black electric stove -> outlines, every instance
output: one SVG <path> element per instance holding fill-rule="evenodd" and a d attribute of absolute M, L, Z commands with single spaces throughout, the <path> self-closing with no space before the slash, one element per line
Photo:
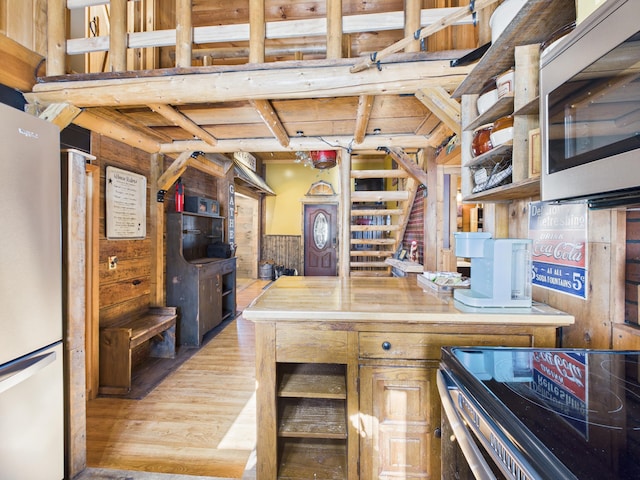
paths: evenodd
<path fill-rule="evenodd" d="M 448 395 L 458 417 L 472 434 L 473 442 L 483 448 L 485 458 L 488 454 L 506 478 L 530 479 L 640 479 L 640 352 L 555 349 L 450 347 L 443 349 L 439 375 L 441 397 Z"/>

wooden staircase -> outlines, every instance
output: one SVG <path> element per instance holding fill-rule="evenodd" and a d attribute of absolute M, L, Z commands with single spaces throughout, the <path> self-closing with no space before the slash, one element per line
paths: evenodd
<path fill-rule="evenodd" d="M 397 179 L 401 189 L 397 190 L 357 191 L 351 192 L 351 221 L 350 276 L 391 276 L 391 267 L 384 261 L 393 256 L 401 244 L 418 187 L 418 183 L 403 168 L 384 170 L 351 170 L 351 179 L 374 179 L 379 178 L 386 179 Z"/>

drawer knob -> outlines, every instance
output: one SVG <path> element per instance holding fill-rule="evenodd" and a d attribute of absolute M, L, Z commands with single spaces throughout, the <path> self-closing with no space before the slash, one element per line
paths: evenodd
<path fill-rule="evenodd" d="M 383 350 L 390 350 L 391 348 L 391 343 L 387 341 L 384 341 L 381 346 Z"/>
<path fill-rule="evenodd" d="M 442 432 L 440 428 L 436 428 L 434 431 L 434 434 L 435 438 L 441 438 Z"/>

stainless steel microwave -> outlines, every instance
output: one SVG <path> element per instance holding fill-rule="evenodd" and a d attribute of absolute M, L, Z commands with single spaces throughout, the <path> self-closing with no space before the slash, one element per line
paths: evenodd
<path fill-rule="evenodd" d="M 640 24 L 638 16 L 640 2 L 636 0 L 608 0 L 553 47 L 542 53 L 540 63 L 540 101 L 542 154 L 541 199 L 547 201 L 587 199 L 591 208 L 606 208 L 640 203 Z"/>

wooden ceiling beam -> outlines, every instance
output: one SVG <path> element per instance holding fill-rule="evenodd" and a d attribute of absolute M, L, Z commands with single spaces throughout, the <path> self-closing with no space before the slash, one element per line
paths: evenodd
<path fill-rule="evenodd" d="M 290 142 L 289 136 L 285 128 L 277 114 L 268 100 L 251 100 L 250 103 L 256 110 L 271 132 L 283 147 L 287 147 Z"/>
<path fill-rule="evenodd" d="M 23 92 L 31 90 L 36 81 L 36 77 L 44 74 L 44 57 L 32 51 L 3 34 L 0 34 L 0 61 L 4 67 L 0 71 L 0 83 L 11 88 L 17 89 Z"/>
<path fill-rule="evenodd" d="M 244 101 L 251 99 L 296 99 L 337 97 L 341 96 L 411 94 L 422 88 L 439 86 L 447 90 L 453 90 L 464 80 L 473 66 L 451 67 L 448 60 L 434 60 L 388 63 L 380 70 L 368 70 L 355 74 L 349 73 L 350 63 L 338 60 L 309 66 L 259 68 L 266 64 L 255 65 L 255 69 L 244 68 L 231 70 L 211 67 L 212 71 L 189 74 L 119 78 L 39 83 L 33 86 L 33 92 L 24 95 L 30 103 L 43 104 L 69 102 L 79 107 L 166 104 L 176 105 L 194 103 Z"/>
<path fill-rule="evenodd" d="M 193 152 L 191 151 L 185 151 L 180 154 L 165 171 L 158 180 L 157 185 L 158 190 L 167 192 L 169 189 L 184 172 L 187 168 Z"/>
<path fill-rule="evenodd" d="M 162 144 L 159 151 L 166 154 L 187 151 L 202 151 L 206 153 L 226 153 L 239 151 L 254 152 L 277 152 L 290 151 L 288 152 L 334 149 L 349 149 L 354 151 L 367 150 L 375 150 L 382 147 L 389 146 L 402 147 L 408 149 L 414 148 L 418 149 L 430 146 L 432 142 L 429 137 L 421 135 L 369 135 L 359 145 L 354 146 L 352 136 L 295 137 L 291 137 L 289 145 L 285 148 L 274 138 L 251 138 L 220 140 L 214 147 L 201 141 L 178 141 Z"/>
<path fill-rule="evenodd" d="M 456 100 L 452 99 L 449 93 L 444 89 L 440 87 L 428 87 L 416 91 L 415 96 L 419 100 L 428 108 L 457 135 L 461 135 L 461 106 Z"/>
<path fill-rule="evenodd" d="M 142 150 L 149 153 L 157 153 L 160 149 L 160 143 L 156 140 L 150 137 L 135 131 L 125 124 L 111 121 L 100 115 L 98 115 L 92 111 L 84 110 L 73 120 L 73 123 L 86 129 L 119 141 L 125 144 Z"/>
<path fill-rule="evenodd" d="M 148 107 L 152 110 L 183 129 L 207 143 L 214 146 L 217 142 L 217 139 L 212 135 L 190 119 L 190 118 L 166 104 L 149 104 Z"/>
<path fill-rule="evenodd" d="M 421 169 L 418 164 L 411 159 L 401 148 L 395 147 L 388 147 L 387 149 L 390 156 L 414 179 L 421 184 L 427 185 L 427 173 Z"/>
<path fill-rule="evenodd" d="M 224 178 L 232 164 L 231 160 L 225 161 L 221 161 L 218 159 L 212 159 L 207 157 L 202 154 L 197 155 L 192 155 L 189 160 L 188 165 L 200 171 L 219 178 Z"/>
<path fill-rule="evenodd" d="M 355 144 L 359 144 L 363 142 L 371 114 L 375 97 L 371 95 L 360 95 L 358 103 L 358 107 L 356 115 L 356 120 L 354 136 L 354 140 Z"/>
<path fill-rule="evenodd" d="M 39 116 L 40 118 L 48 121 L 58 126 L 61 130 L 68 126 L 80 114 L 82 110 L 74 106 L 67 103 L 62 104 L 50 104 Z"/>

